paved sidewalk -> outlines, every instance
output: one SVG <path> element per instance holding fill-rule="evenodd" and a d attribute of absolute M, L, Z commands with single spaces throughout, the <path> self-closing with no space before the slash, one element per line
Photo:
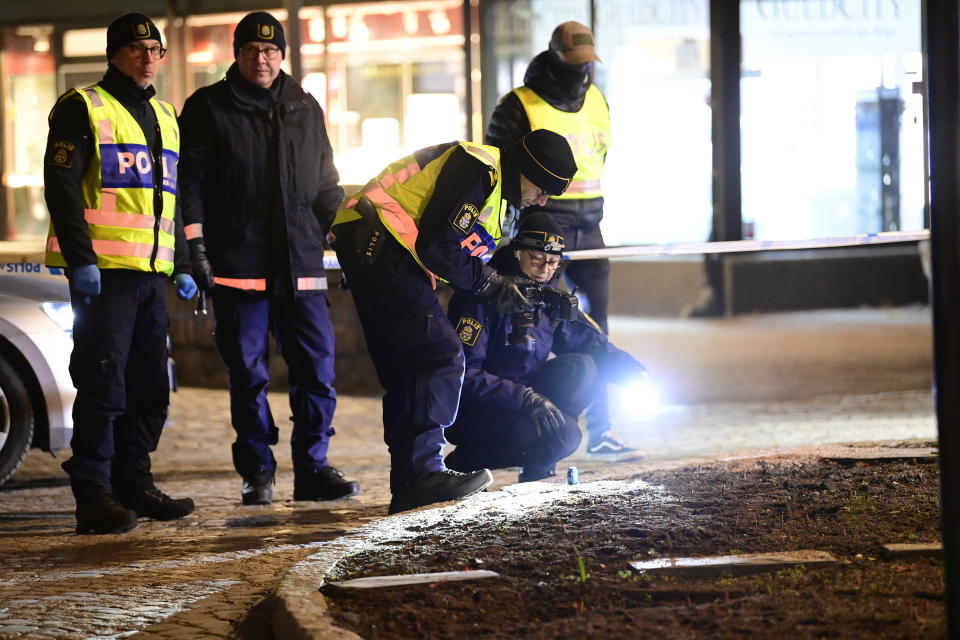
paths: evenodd
<path fill-rule="evenodd" d="M 12 483 L 0 488 L 0 638 L 161 638 L 180 640 L 203 638 L 270 638 L 278 592 L 288 571 L 338 539 L 387 515 L 389 458 L 382 440 L 379 398 L 341 396 L 330 460 L 362 485 L 360 496 L 331 503 L 293 501 L 286 394 L 269 394 L 279 428 L 277 502 L 264 508 L 240 505 L 240 479 L 232 469 L 227 391 L 187 388 L 174 395 L 169 426 L 153 459 L 159 486 L 172 496 L 192 495 L 198 510 L 183 520 L 163 523 L 143 520 L 134 531 L 114 536 L 79 536 L 73 533 L 73 499 L 58 460 L 34 450 Z M 720 321 L 613 320 L 614 340 L 638 354 L 670 391 L 671 404 L 653 418 L 620 413 L 617 430 L 649 454 L 640 465 L 659 465 L 680 459 L 833 442 L 937 438 L 929 387 L 930 337 L 925 309 L 807 313 L 738 318 Z M 580 468 L 583 481 L 613 479 L 630 468 L 585 459 L 581 451 L 569 460 Z M 496 471 L 494 489 L 516 482 L 516 470 Z"/>

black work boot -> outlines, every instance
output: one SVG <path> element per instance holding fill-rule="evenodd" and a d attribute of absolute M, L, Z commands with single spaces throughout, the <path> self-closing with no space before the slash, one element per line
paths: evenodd
<path fill-rule="evenodd" d="M 150 518 L 155 520 L 164 521 L 181 518 L 193 512 L 195 506 L 192 498 L 182 498 L 174 499 L 160 491 L 151 483 L 146 485 L 135 486 L 128 490 L 116 490 L 117 497 L 124 506 L 135 511 L 137 516 Z"/>
<path fill-rule="evenodd" d="M 272 503 L 272 486 L 274 483 L 274 473 L 271 471 L 260 470 L 252 476 L 244 478 L 242 490 L 242 501 L 243 505 L 266 505 Z"/>
<path fill-rule="evenodd" d="M 112 494 L 104 494 L 94 499 L 88 500 L 78 500 L 76 508 L 76 533 L 81 534 L 110 534 L 128 531 L 137 526 L 137 514 L 133 511 L 124 507 Z"/>
<path fill-rule="evenodd" d="M 493 482 L 493 475 L 487 468 L 467 473 L 461 473 L 448 469 L 444 469 L 425 474 L 411 481 L 405 491 L 393 495 L 388 513 L 392 514 L 431 504 L 464 498 L 485 489 Z"/>
<path fill-rule="evenodd" d="M 293 500 L 332 500 L 358 494 L 360 485 L 355 481 L 347 481 L 341 472 L 332 466 L 325 466 L 313 472 L 295 472 Z"/>

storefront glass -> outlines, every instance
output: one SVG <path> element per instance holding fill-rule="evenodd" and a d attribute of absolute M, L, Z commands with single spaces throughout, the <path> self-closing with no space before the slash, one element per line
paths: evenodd
<path fill-rule="evenodd" d="M 384 165 L 420 147 L 464 138 L 466 134 L 466 80 L 464 72 L 464 32 L 461 0 L 414 0 L 398 4 L 368 3 L 333 5 L 326 8 L 325 32 L 327 51 L 326 67 L 322 67 L 318 58 L 304 60 L 304 68 L 326 73 L 328 126 L 343 184 L 362 184 L 378 173 Z"/>
<path fill-rule="evenodd" d="M 598 85 L 604 90 L 611 110 L 612 141 L 604 174 L 605 213 L 602 229 L 608 245 L 702 241 L 709 237 L 712 215 L 712 159 L 709 66 L 709 17 L 707 0 L 596 0 L 596 34 L 599 55 L 604 62 L 596 65 Z"/>
<path fill-rule="evenodd" d="M 0 81 L 4 98 L 3 175 L 6 214 L 4 240 L 31 241 L 46 237 L 48 218 L 43 198 L 42 166 L 47 128 L 46 117 L 56 98 L 54 62 L 50 48 L 51 26 L 24 26 L 0 31 Z"/>
<path fill-rule="evenodd" d="M 318 101 L 326 112 L 328 130 L 343 184 L 363 184 L 389 162 L 420 147 L 463 138 L 466 132 L 462 5 L 461 0 L 415 0 L 398 3 L 369 2 L 304 8 L 300 12 L 303 85 Z M 188 21 L 188 91 L 219 80 L 233 62 L 232 30 L 244 13 L 190 17 Z M 286 11 L 270 11 L 287 27 Z M 289 73 L 289 59 L 282 66 Z"/>
<path fill-rule="evenodd" d="M 824 237 L 924 228 L 923 96 L 913 90 L 921 81 L 920 0 L 879 0 L 868 2 L 841 0 L 744 0 L 741 4 L 741 28 L 743 39 L 742 108 L 742 184 L 744 224 L 760 239 Z"/>
<path fill-rule="evenodd" d="M 608 246 L 707 239 L 711 217 L 711 121 L 709 105 L 708 13 L 706 0 L 678 1 L 594 0 L 597 53 L 603 61 L 594 65 L 594 80 L 604 93 L 610 106 L 612 138 L 603 177 L 605 212 L 602 228 Z M 495 73 L 494 83 L 498 97 L 522 84 L 524 72 L 531 59 L 547 48 L 554 26 L 571 19 L 590 25 L 590 1 L 581 0 L 518 0 L 493 3 L 486 23 L 485 48 L 493 52 L 485 73 Z"/>

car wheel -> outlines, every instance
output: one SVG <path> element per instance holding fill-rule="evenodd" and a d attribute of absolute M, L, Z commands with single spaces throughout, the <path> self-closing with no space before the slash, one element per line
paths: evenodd
<path fill-rule="evenodd" d="M 0 355 L 0 484 L 6 482 L 14 473 L 25 458 L 31 446 L 34 426 L 34 414 L 28 391 L 20 375 L 11 363 Z"/>

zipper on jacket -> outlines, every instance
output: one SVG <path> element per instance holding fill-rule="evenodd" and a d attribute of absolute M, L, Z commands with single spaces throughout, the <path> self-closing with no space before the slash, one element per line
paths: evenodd
<path fill-rule="evenodd" d="M 154 149 L 152 149 L 153 161 L 153 173 L 154 183 L 153 187 L 154 231 L 153 245 L 150 260 L 150 267 L 152 272 L 157 272 L 156 266 L 155 262 L 159 251 L 159 242 L 160 224 L 163 212 L 162 181 L 162 145 L 161 132 L 159 122 L 159 116 L 157 116 L 158 120 L 155 126 L 155 134 Z M 148 108 L 153 108 L 148 104 Z"/>

